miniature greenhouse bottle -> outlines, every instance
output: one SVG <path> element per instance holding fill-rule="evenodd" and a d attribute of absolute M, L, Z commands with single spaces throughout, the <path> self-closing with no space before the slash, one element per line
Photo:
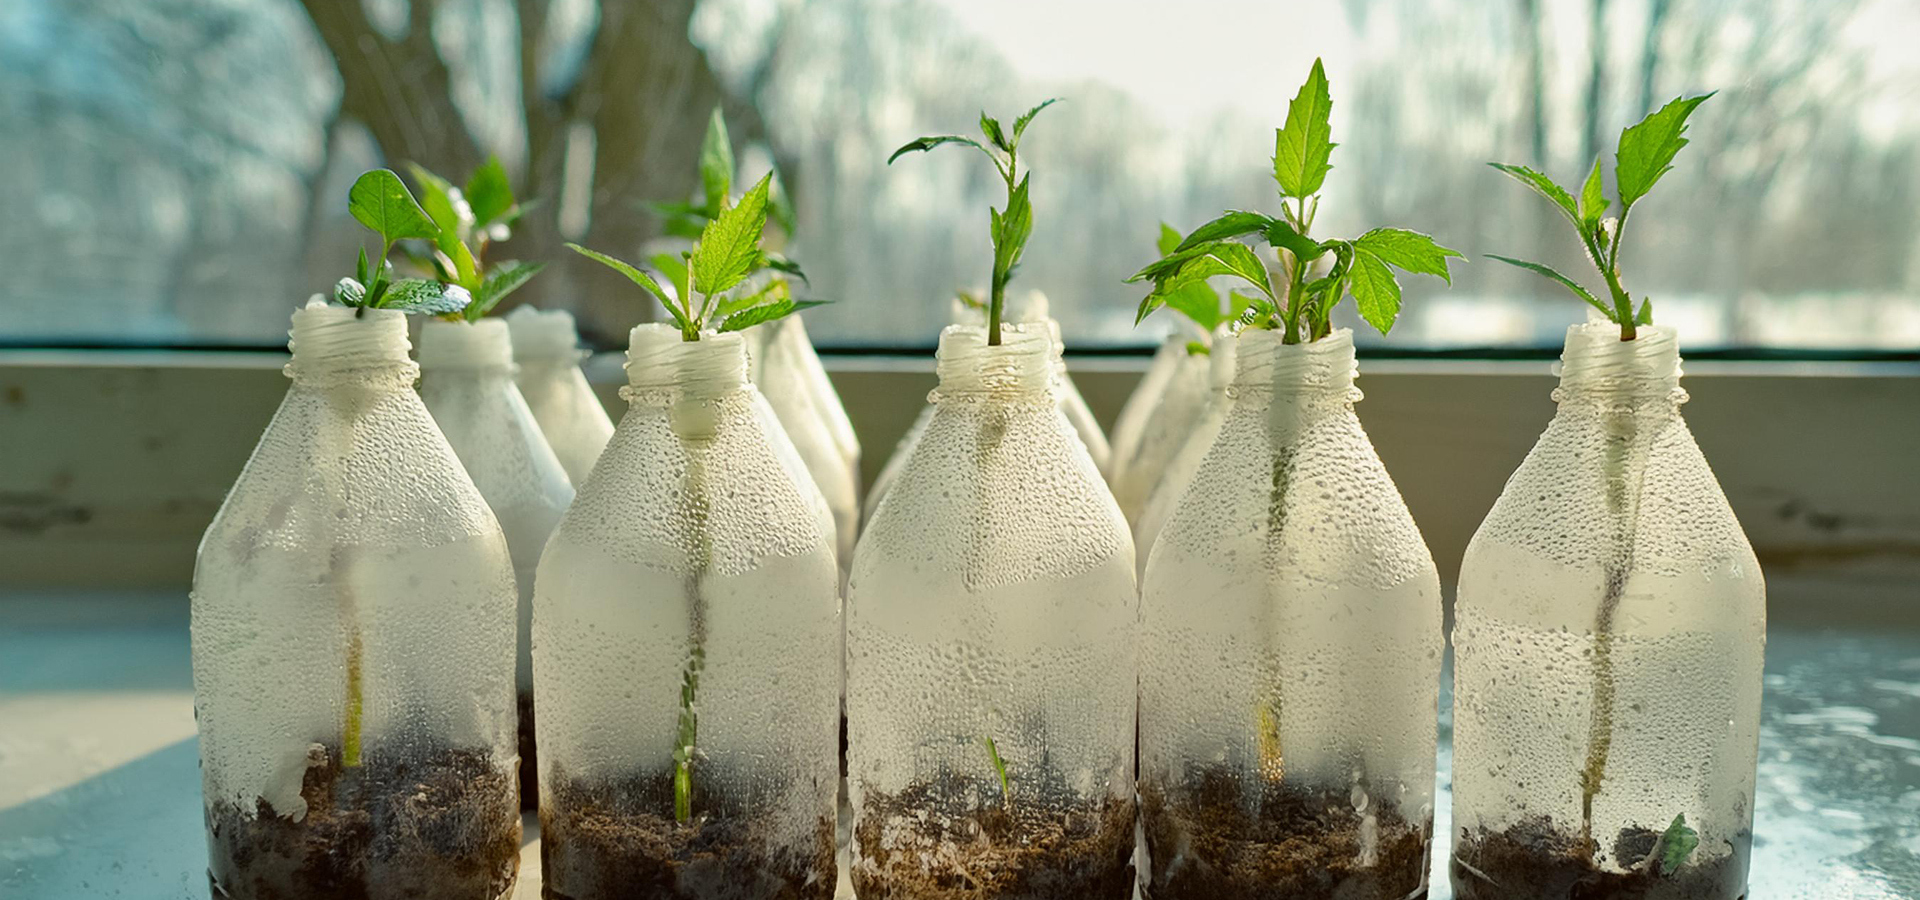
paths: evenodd
<path fill-rule="evenodd" d="M 604 406 L 589 385 L 580 366 L 590 353 L 580 348 L 573 315 L 563 310 L 539 310 L 523 306 L 506 315 L 517 370 L 516 385 L 575 490 L 583 483 L 613 432 L 613 424 Z"/>
<path fill-rule="evenodd" d="M 1108 474 L 1109 481 L 1117 486 L 1125 474 L 1147 427 L 1158 407 L 1175 370 L 1189 353 L 1189 343 L 1204 342 L 1205 335 L 1183 319 L 1156 350 L 1140 381 L 1122 406 L 1109 437 L 1111 459 Z M 1122 502 L 1122 511 L 1132 514 Z"/>
<path fill-rule="evenodd" d="M 547 896 L 558 898 L 830 898 L 835 883 L 834 832 L 838 778 L 839 638 L 838 579 L 830 525 L 817 515 L 818 489 L 779 447 L 788 439 L 748 377 L 743 335 L 707 333 L 686 342 L 675 328 L 652 323 L 632 330 L 625 397 L 630 404 L 596 469 L 556 531 L 541 564 L 536 591 L 534 632 L 543 865 Z"/>
<path fill-rule="evenodd" d="M 1165 478 L 1169 465 L 1185 443 L 1194 434 L 1196 424 L 1205 415 L 1212 390 L 1210 353 L 1193 351 L 1184 340 L 1178 348 L 1178 356 L 1159 398 L 1124 459 L 1116 455 L 1113 481 L 1116 500 L 1130 521 L 1138 521 L 1156 486 Z"/>
<path fill-rule="evenodd" d="M 507 546 L 494 517 L 411 386 L 416 376 L 402 312 L 327 306 L 317 300 L 293 314 L 289 392 L 206 534 L 199 551 L 192 595 L 193 665 L 213 896 L 224 898 L 405 898 L 494 900 L 511 892 L 517 872 L 520 828 L 514 737 L 515 589 Z"/>
<path fill-rule="evenodd" d="M 1642 326 L 1635 341 L 1620 341 L 1618 326 L 1603 322 L 1570 328 L 1561 366 L 1557 413 L 1469 544 L 1460 576 L 1455 645 L 1453 886 L 1458 897 L 1515 900 L 1618 897 L 1729 900 L 1745 896 L 1754 790 L 1764 637 L 1764 584 L 1753 551 L 1681 416 L 1680 361 L 1672 328 Z"/>
<path fill-rule="evenodd" d="M 429 319 L 420 331 L 420 396 L 501 526 L 512 559 L 519 599 L 519 634 L 516 675 L 524 800 L 531 806 L 535 756 L 530 638 L 531 602 L 535 570 L 549 535 L 574 496 L 572 485 L 514 382 L 515 369 L 507 323 L 495 317 L 472 322 Z"/>
<path fill-rule="evenodd" d="M 1057 406 L 1054 364 L 1058 351 L 1044 326 L 1004 326 L 1002 344 L 990 346 L 981 327 L 951 326 L 941 335 L 934 415 L 857 547 L 848 594 L 849 779 L 853 811 L 852 878 L 862 900 L 897 898 L 1075 898 L 1124 900 L 1132 890 L 1136 599 L 1131 546 L 1123 520 L 1089 455 Z"/>
<path fill-rule="evenodd" d="M 1147 500 L 1133 520 L 1132 533 L 1136 549 L 1136 566 L 1142 578 L 1153 547 L 1166 520 L 1190 484 L 1194 474 L 1212 447 L 1228 410 L 1232 408 L 1234 396 L 1229 389 L 1235 379 L 1238 341 L 1223 326 L 1212 340 L 1208 357 L 1207 390 L 1200 414 L 1195 417 L 1188 434 L 1180 438 L 1179 448 L 1168 461 L 1156 483 L 1150 489 Z"/>
<path fill-rule="evenodd" d="M 1140 761 L 1148 895 L 1159 900 L 1287 897 L 1396 900 L 1425 893 L 1432 822 L 1438 688 L 1443 648 L 1440 587 L 1435 566 L 1414 521 L 1356 417 L 1355 354 L 1349 329 L 1302 344 L 1283 344 L 1280 332 L 1250 329 L 1240 335 L 1230 411 L 1151 550 L 1142 591 Z"/>
<path fill-rule="evenodd" d="M 824 372 L 798 316 L 789 316 L 754 327 L 747 332 L 751 359 L 750 377 L 770 405 L 826 500 L 834 518 L 836 558 L 844 565 L 850 559 L 859 524 L 857 444 L 851 457 L 835 431 L 835 412 L 842 421 L 846 418 L 828 384 L 823 394 Z"/>

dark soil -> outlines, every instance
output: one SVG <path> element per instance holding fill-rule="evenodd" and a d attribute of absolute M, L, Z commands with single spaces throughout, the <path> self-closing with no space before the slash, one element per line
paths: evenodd
<path fill-rule="evenodd" d="M 915 785 L 895 796 L 866 791 L 854 826 L 855 856 L 851 880 L 863 900 L 1129 900 L 1134 886 L 1134 809 L 1131 800 L 1108 799 L 1091 808 L 1084 805 L 1072 808 L 1017 800 L 1010 809 L 992 802 L 983 807 L 968 806 L 969 795 L 998 798 L 998 784 L 989 787 L 950 777 Z"/>
<path fill-rule="evenodd" d="M 1453 887 L 1458 900 L 1745 900 L 1744 867 L 1734 854 L 1702 858 L 1698 852 L 1673 872 L 1660 874 L 1648 866 L 1627 862 L 1635 868 L 1624 872 L 1604 869 L 1596 862 L 1597 846 L 1558 829 L 1544 816 L 1521 821 L 1500 832 L 1463 832 L 1450 866 Z M 1644 860 L 1659 838 L 1661 832 L 1644 828 L 1623 829 L 1615 839 L 1613 858 L 1622 861 Z"/>
<path fill-rule="evenodd" d="M 538 810 L 538 775 L 535 740 L 533 698 L 531 693 L 519 693 L 518 698 L 518 738 L 520 801 L 522 810 Z"/>
<path fill-rule="evenodd" d="M 508 896 L 517 878 L 521 825 L 514 777 L 497 769 L 488 753 L 464 750 L 441 751 L 426 758 L 390 759 L 369 755 L 361 766 L 343 769 L 336 749 L 314 746 L 300 791 L 309 808 L 300 822 L 281 816 L 262 798 L 252 810 L 225 803 L 210 804 L 206 809 L 210 854 L 209 876 L 213 897 L 226 900 L 488 900 Z"/>
<path fill-rule="evenodd" d="M 1341 900 L 1392 900 L 1425 895 L 1432 820 L 1410 823 L 1393 806 L 1381 805 L 1367 817 L 1356 811 L 1349 791 L 1294 787 L 1283 782 L 1263 784 L 1255 811 L 1248 812 L 1238 776 L 1223 767 L 1205 769 L 1192 778 L 1171 798 L 1151 784 L 1142 786 L 1143 825 L 1151 872 L 1143 893 L 1153 900 L 1280 900 L 1294 898 L 1337 898 Z M 1371 858 L 1362 858 L 1371 843 Z"/>
<path fill-rule="evenodd" d="M 805 851 L 790 850 L 790 835 L 772 833 L 771 823 L 733 810 L 710 810 L 696 790 L 694 800 L 695 817 L 685 825 L 674 822 L 672 772 L 615 783 L 586 783 L 570 779 L 555 766 L 541 807 L 543 898 L 555 900 L 831 900 L 836 883 L 834 814 L 823 809 Z"/>

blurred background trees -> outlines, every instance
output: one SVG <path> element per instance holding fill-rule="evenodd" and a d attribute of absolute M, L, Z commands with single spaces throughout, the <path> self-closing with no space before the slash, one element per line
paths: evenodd
<path fill-rule="evenodd" d="M 537 206 L 503 254 L 556 262 L 515 300 L 576 308 L 593 339 L 612 346 L 646 311 L 625 283 L 559 249 L 567 239 L 630 256 L 658 236 L 661 222 L 643 203 L 689 196 L 706 113 L 724 107 L 747 175 L 777 163 L 801 218 L 792 251 L 806 265 L 815 295 L 843 302 L 808 314 L 821 343 L 930 345 L 952 289 L 985 282 L 991 172 L 958 154 L 885 166 L 891 149 L 918 133 L 970 130 L 981 109 L 1008 116 L 1050 95 L 1068 98 L 1038 121 L 1022 156 L 1033 162 L 1037 229 L 1015 288 L 1045 289 L 1076 344 L 1151 341 L 1131 328 L 1135 291 L 1120 280 L 1150 257 L 1158 220 L 1188 228 L 1221 207 L 1271 208 L 1270 136 L 1314 54 L 1325 54 L 1333 84 L 1337 153 L 1323 220 L 1335 231 L 1404 222 L 1472 253 L 1501 252 L 1581 269 L 1546 206 L 1484 167 L 1487 160 L 1523 162 L 1576 181 L 1625 126 L 1679 92 L 1721 91 L 1695 118 L 1694 143 L 1628 239 L 1629 281 L 1699 345 L 1913 347 L 1920 334 L 1920 61 L 1910 58 L 1920 10 L 1896 0 L 1354 0 L 1311 7 L 1240 0 L 1163 4 L 931 0 L 0 0 L 0 148 L 13 171 L 0 190 L 0 249 L 12 275 L 0 309 L 0 341 L 278 344 L 290 307 L 345 272 L 360 235 L 343 210 L 346 187 L 361 169 L 414 162 L 456 176 L 496 152 Z M 1521 273 L 1475 262 L 1447 290 L 1416 286 L 1395 345 L 1552 345 L 1581 308 Z"/>

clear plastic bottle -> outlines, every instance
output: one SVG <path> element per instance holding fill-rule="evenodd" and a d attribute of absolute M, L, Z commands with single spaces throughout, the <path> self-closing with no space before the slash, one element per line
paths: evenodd
<path fill-rule="evenodd" d="M 497 519 L 506 539 L 513 563 L 519 599 L 519 635 L 516 683 L 524 802 L 533 806 L 535 756 L 530 638 L 531 604 L 535 571 L 547 540 L 573 498 L 574 489 L 517 387 L 508 325 L 496 317 L 472 322 L 429 319 L 421 329 L 419 395 Z"/>
<path fill-rule="evenodd" d="M 317 299 L 293 314 L 289 392 L 201 542 L 192 591 L 193 665 L 213 896 L 237 898 L 406 898 L 490 900 L 508 895 L 516 882 L 520 833 L 514 730 L 515 590 L 507 545 L 494 517 L 411 386 L 416 376 L 402 313 L 328 306 Z"/>
<path fill-rule="evenodd" d="M 1453 886 L 1459 898 L 1732 900 L 1746 895 L 1765 632 L 1763 579 L 1752 549 L 1682 418 L 1679 357 L 1673 329 L 1642 326 L 1636 340 L 1622 342 L 1616 325 L 1595 322 L 1570 328 L 1561 365 L 1557 415 L 1513 477 L 1469 545 L 1461 571 L 1455 631 L 1454 805 Z"/>
<path fill-rule="evenodd" d="M 1443 648 L 1440 587 L 1435 567 L 1411 515 L 1354 414 L 1356 366 L 1351 331 L 1342 328 L 1315 342 L 1287 345 L 1276 331 L 1248 330 L 1239 337 L 1232 408 L 1151 551 L 1142 590 L 1140 761 L 1148 895 L 1160 900 L 1285 897 L 1398 900 L 1425 893 L 1432 823 L 1438 688 Z"/>
<path fill-rule="evenodd" d="M 856 549 L 848 600 L 849 779 L 853 811 L 852 879 L 863 900 L 895 898 L 1074 898 L 1122 900 L 1132 894 L 1136 594 L 1126 525 L 1090 457 L 1059 409 L 1053 370 L 1058 351 L 1044 326 L 1004 326 L 1002 345 L 988 346 L 983 328 L 953 325 L 940 338 L 935 413 Z"/>
<path fill-rule="evenodd" d="M 819 495 L 762 397 L 748 379 L 744 336 L 708 333 L 689 343 L 668 325 L 650 324 L 632 331 L 625 396 L 630 405 L 595 472 L 560 525 L 542 561 L 536 590 L 534 636 L 540 758 L 543 874 L 552 897 L 830 898 L 834 884 L 840 654 L 838 584 L 831 523 L 820 518 Z"/>
<path fill-rule="evenodd" d="M 1089 407 L 1073 382 L 1061 355 L 1064 348 L 1058 323 L 1049 317 L 1048 301 L 1042 292 L 1031 290 L 1006 306 L 1006 322 L 1032 325 L 1048 334 L 1054 346 L 1055 401 L 1104 477 L 1107 473 L 1111 458 L 1110 445 Z M 890 487 L 932 418 L 935 406 L 930 402 L 910 425 L 874 482 L 866 500 L 865 515 L 870 520 L 878 507 L 880 499 Z M 978 310 L 956 302 L 953 308 L 953 324 L 985 327 L 985 315 Z"/>
<path fill-rule="evenodd" d="M 1169 465 L 1193 433 L 1197 422 L 1205 415 L 1213 390 L 1210 353 L 1195 353 L 1184 340 L 1178 348 L 1179 354 L 1159 398 L 1128 454 L 1123 458 L 1116 454 L 1112 481 L 1116 500 L 1131 522 L 1139 519 L 1155 488 L 1165 478 Z"/>
<path fill-rule="evenodd" d="M 1195 419 L 1189 432 L 1180 442 L 1180 447 L 1167 463 L 1157 483 L 1151 487 L 1147 500 L 1132 522 L 1138 572 L 1142 576 L 1152 548 L 1168 516 L 1185 492 L 1199 466 L 1211 448 L 1233 400 L 1229 388 L 1235 377 L 1238 341 L 1223 327 L 1211 342 L 1208 364 L 1208 391 L 1201 403 L 1202 411 Z"/>
<path fill-rule="evenodd" d="M 564 310 L 540 310 L 524 306 L 507 313 L 518 389 L 575 489 L 583 484 L 614 430 L 612 420 L 586 380 L 580 364 L 591 354 L 581 348 L 573 316 Z"/>
<path fill-rule="evenodd" d="M 750 377 L 770 405 L 827 502 L 836 524 L 836 557 L 843 567 L 849 563 L 859 526 L 860 512 L 857 443 L 836 433 L 847 418 L 798 317 L 789 316 L 748 329 Z"/>
<path fill-rule="evenodd" d="M 1157 406 L 1176 365 L 1187 352 L 1185 337 L 1177 330 L 1168 335 L 1157 349 L 1141 379 L 1122 406 L 1109 437 L 1112 464 L 1108 479 L 1117 484 L 1137 447 L 1143 430 Z"/>

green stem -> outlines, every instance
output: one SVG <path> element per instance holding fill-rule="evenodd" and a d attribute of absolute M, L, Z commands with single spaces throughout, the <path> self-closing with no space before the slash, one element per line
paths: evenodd
<path fill-rule="evenodd" d="M 1607 414 L 1608 439 L 1605 454 L 1606 501 L 1613 520 L 1612 548 L 1603 575 L 1603 592 L 1593 625 L 1594 643 L 1593 692 L 1586 759 L 1581 774 L 1583 847 L 1593 846 L 1593 803 L 1604 781 L 1610 753 L 1617 695 L 1613 650 L 1617 616 L 1631 570 L 1639 481 L 1630 471 L 1636 436 L 1634 413 L 1630 410 Z"/>
<path fill-rule="evenodd" d="M 362 765 L 362 739 L 364 698 L 363 685 L 363 641 L 356 627 L 350 625 L 353 629 L 349 636 L 347 660 L 346 710 L 342 736 L 342 765 L 348 769 Z"/>
<path fill-rule="evenodd" d="M 692 817 L 693 769 L 697 754 L 698 728 L 697 695 L 705 660 L 706 612 L 701 583 L 711 567 L 712 543 L 704 457 L 700 448 L 689 446 L 687 483 L 689 492 L 687 520 L 694 551 L 686 581 L 689 610 L 689 651 L 682 675 L 681 698 L 674 756 L 674 815 L 677 823 L 686 824 Z"/>
<path fill-rule="evenodd" d="M 996 772 L 1002 789 L 1003 807 L 1010 809 L 1012 805 L 1010 779 L 1006 766 L 998 751 L 994 739 L 990 736 L 983 736 L 983 742 L 988 752 L 991 763 Z"/>

